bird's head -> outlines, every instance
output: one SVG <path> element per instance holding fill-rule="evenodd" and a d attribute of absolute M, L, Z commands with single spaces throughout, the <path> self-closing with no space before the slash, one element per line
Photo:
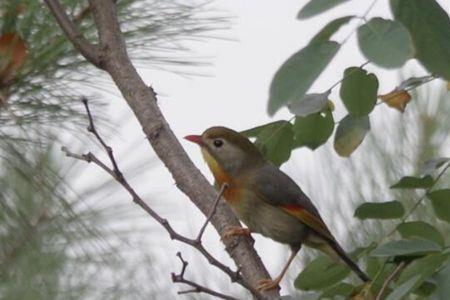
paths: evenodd
<path fill-rule="evenodd" d="M 224 172 L 232 176 L 236 176 L 245 171 L 264 162 L 263 156 L 253 143 L 241 134 L 229 128 L 216 126 L 218 127 L 212 127 L 204 131 L 202 135 L 189 135 L 184 138 L 199 145 L 206 162 L 213 173 L 216 176 L 218 172 Z"/>

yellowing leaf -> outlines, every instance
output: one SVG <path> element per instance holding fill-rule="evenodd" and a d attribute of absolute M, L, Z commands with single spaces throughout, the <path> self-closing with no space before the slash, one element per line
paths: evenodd
<path fill-rule="evenodd" d="M 448 82 L 447 83 L 447 90 L 449 90 L 450 92 L 450 81 Z"/>
<path fill-rule="evenodd" d="M 410 101 L 411 99 L 411 95 L 405 90 L 395 90 L 387 94 L 378 96 L 378 98 L 379 98 L 389 106 L 394 108 L 402 112 L 403 113 L 404 112 L 407 105 Z"/>
<path fill-rule="evenodd" d="M 341 156 L 345 157 L 349 157 L 363 141 L 367 133 L 370 129 L 370 123 L 369 116 L 359 117 L 353 117 L 350 115 L 346 115 L 339 123 L 338 127 L 336 131 L 334 142 L 334 147 L 337 153 Z"/>
<path fill-rule="evenodd" d="M 0 36 L 0 83 L 11 80 L 14 76 L 17 71 L 21 68 L 25 61 L 27 56 L 27 51 L 25 42 L 15 33 L 9 32 L 11 33 L 6 33 Z"/>

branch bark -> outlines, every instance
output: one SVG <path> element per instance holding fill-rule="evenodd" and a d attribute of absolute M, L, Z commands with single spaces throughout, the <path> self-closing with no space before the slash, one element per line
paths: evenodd
<path fill-rule="evenodd" d="M 101 68 L 99 61 L 98 52 L 95 46 L 85 39 L 83 35 L 78 31 L 75 25 L 66 13 L 64 9 L 58 0 L 44 0 L 46 4 L 52 12 L 54 17 L 63 31 L 70 40 L 75 47 L 86 59 L 97 67 Z"/>
<path fill-rule="evenodd" d="M 99 42 L 99 65 L 109 74 L 119 89 L 140 123 L 145 134 L 154 150 L 172 175 L 178 188 L 189 197 L 192 202 L 207 216 L 217 195 L 217 192 L 193 164 L 172 131 L 157 105 L 156 95 L 152 88 L 147 86 L 135 69 L 127 53 L 126 46 L 121 33 L 114 1 L 110 0 L 89 0 L 96 26 L 98 30 Z M 224 241 L 227 250 L 241 272 L 242 276 L 254 288 L 259 280 L 270 277 L 260 258 L 249 241 L 242 238 L 237 238 Z M 229 226 L 240 226 L 239 222 L 224 200 L 220 200 L 217 211 L 211 218 L 211 222 L 221 236 L 224 232 L 225 228 Z M 259 299 L 280 299 L 277 289 L 262 293 L 253 292 L 253 296 Z M 51 2 L 57 2 L 57 0 L 45 0 L 56 19 L 60 18 L 61 13 L 65 14 L 60 5 L 51 5 Z M 65 30 L 66 35 L 78 49 L 76 35 L 70 34 Z M 89 57 L 79 49 L 82 54 L 90 61 Z M 63 28 L 65 23 L 58 21 Z"/>

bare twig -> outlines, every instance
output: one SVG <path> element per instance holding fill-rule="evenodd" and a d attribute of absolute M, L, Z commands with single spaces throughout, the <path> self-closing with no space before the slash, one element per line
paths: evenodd
<path fill-rule="evenodd" d="M 89 107 L 87 98 L 83 98 L 82 101 L 85 107 L 88 116 L 89 124 L 87 130 L 94 135 L 103 147 L 107 153 L 108 156 L 113 166 L 113 170 L 116 174 L 118 176 L 122 176 L 121 172 L 120 172 L 118 167 L 114 156 L 112 152 L 112 148 L 106 144 L 102 138 L 97 131 L 95 126 L 94 123 L 92 115 Z"/>
<path fill-rule="evenodd" d="M 176 240 L 189 245 L 198 250 L 208 261 L 212 265 L 216 267 L 228 275 L 232 282 L 236 282 L 250 291 L 256 292 L 252 286 L 244 280 L 240 274 L 240 270 L 234 271 L 218 260 L 206 250 L 202 243 L 201 238 L 208 223 L 213 216 L 222 194 L 227 187 L 226 183 L 223 185 L 213 204 L 213 206 L 204 225 L 202 226 L 198 235 L 195 239 L 188 238 L 176 232 L 166 219 L 163 218 L 149 206 L 145 202 L 134 190 L 123 175 L 118 166 L 112 148 L 107 145 L 96 129 L 89 107 L 87 99 L 84 97 L 83 101 L 88 115 L 89 123 L 87 130 L 93 134 L 103 147 L 107 153 L 113 168 L 109 167 L 92 153 L 80 154 L 73 153 L 63 146 L 61 150 L 69 157 L 95 164 L 112 176 L 131 196 L 134 202 L 142 208 L 161 225 L 166 229 L 171 239 Z"/>
<path fill-rule="evenodd" d="M 201 285 L 189 280 L 184 277 L 186 269 L 188 265 L 188 262 L 184 260 L 180 252 L 176 253 L 182 264 L 182 268 L 179 274 L 171 273 L 173 283 L 184 283 L 194 288 L 192 289 L 177 292 L 180 296 L 182 294 L 195 293 L 205 293 L 216 297 L 221 299 L 230 300 L 238 300 L 237 298 L 223 294 Z"/>
<path fill-rule="evenodd" d="M 100 62 L 98 52 L 95 46 L 93 45 L 87 40 L 84 37 L 77 29 L 75 25 L 65 12 L 65 10 L 58 0 L 44 0 L 47 5 L 61 28 L 72 43 L 79 52 L 91 63 L 101 69 Z"/>
<path fill-rule="evenodd" d="M 206 215 L 210 212 L 212 203 L 217 196 L 217 192 L 194 165 L 184 150 L 162 114 L 158 106 L 155 92 L 140 76 L 129 58 L 117 16 L 115 1 L 111 0 L 89 0 L 90 7 L 98 33 L 98 60 L 88 59 L 107 72 L 115 83 L 129 106 L 142 126 L 143 131 L 155 152 L 170 172 L 174 179 L 178 188 Z M 260 258 L 249 241 L 245 239 L 231 239 L 223 241 L 227 251 L 235 262 L 252 294 L 258 299 L 280 299 L 278 290 L 259 292 L 251 287 L 256 286 L 261 279 L 270 277 Z M 240 226 L 238 219 L 224 201 L 219 201 L 217 213 L 213 215 L 210 221 L 221 236 L 228 226 Z M 59 0 L 45 0 L 55 17 L 64 20 L 64 11 L 60 5 L 54 5 Z M 59 21 L 61 27 L 67 27 L 63 30 L 74 45 L 78 44 L 77 35 L 67 28 L 70 23 Z"/>
<path fill-rule="evenodd" d="M 221 187 L 212 207 L 210 212 L 205 221 L 205 222 L 201 228 L 196 239 L 197 242 L 200 242 L 201 240 L 208 223 L 209 223 L 215 212 L 217 208 L 217 206 L 226 188 L 228 188 L 228 184 L 226 183 L 224 183 Z"/>
<path fill-rule="evenodd" d="M 403 269 L 406 265 L 406 264 L 403 260 L 393 271 L 386 279 L 383 284 L 380 290 L 375 299 L 375 300 L 379 300 L 383 299 L 383 295 L 388 287 L 388 286 L 396 277 Z"/>

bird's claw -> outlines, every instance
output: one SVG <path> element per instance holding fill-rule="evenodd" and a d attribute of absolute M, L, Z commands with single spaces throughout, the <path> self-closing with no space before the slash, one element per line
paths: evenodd
<path fill-rule="evenodd" d="M 261 279 L 263 280 L 259 280 L 258 283 L 257 290 L 260 291 L 264 291 L 271 290 L 277 288 L 279 289 L 279 284 L 280 280 L 276 279 L 277 280 L 265 279 Z"/>

